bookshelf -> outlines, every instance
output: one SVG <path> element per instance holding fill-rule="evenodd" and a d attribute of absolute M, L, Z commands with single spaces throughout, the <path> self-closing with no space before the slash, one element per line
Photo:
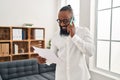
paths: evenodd
<path fill-rule="evenodd" d="M 38 54 L 33 52 L 35 50 L 31 47 L 34 46 L 42 48 L 45 48 L 45 30 L 44 28 L 32 27 L 20 27 L 0 26 L 0 62 L 9 61 L 17 60 L 26 59 L 34 58 L 38 57 Z"/>

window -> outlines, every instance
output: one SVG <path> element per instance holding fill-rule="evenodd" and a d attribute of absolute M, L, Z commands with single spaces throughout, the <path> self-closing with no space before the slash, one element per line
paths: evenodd
<path fill-rule="evenodd" d="M 120 74 L 120 0 L 98 0 L 97 14 L 97 40 L 96 42 L 97 46 L 96 44 L 97 50 L 96 67 L 107 71 L 115 73 Z"/>

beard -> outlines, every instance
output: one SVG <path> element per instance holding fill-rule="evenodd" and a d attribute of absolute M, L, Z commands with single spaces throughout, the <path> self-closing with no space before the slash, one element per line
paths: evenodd
<path fill-rule="evenodd" d="M 67 32 L 67 26 L 62 27 L 61 25 L 60 28 L 60 35 L 63 36 L 69 36 L 69 32 Z"/>

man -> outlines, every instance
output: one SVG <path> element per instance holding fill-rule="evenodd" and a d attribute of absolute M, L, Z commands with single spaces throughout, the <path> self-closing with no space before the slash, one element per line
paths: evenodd
<path fill-rule="evenodd" d="M 57 56 L 60 61 L 57 63 L 56 67 L 56 71 L 55 80 L 88 80 L 90 79 L 90 75 L 88 70 L 87 67 L 86 63 L 85 56 L 92 56 L 93 48 L 93 42 L 88 29 L 83 27 L 75 27 L 74 22 L 72 22 L 72 25 L 70 25 L 71 19 L 74 18 L 73 15 L 73 11 L 70 5 L 69 5 L 61 8 L 59 12 L 57 21 L 58 21 L 60 27 L 60 31 L 57 33 L 55 35 L 51 41 L 51 50 L 54 51 L 55 55 Z"/>

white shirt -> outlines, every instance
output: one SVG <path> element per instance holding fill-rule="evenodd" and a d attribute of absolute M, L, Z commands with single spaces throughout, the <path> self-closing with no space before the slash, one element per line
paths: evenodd
<path fill-rule="evenodd" d="M 56 71 L 55 80 L 88 80 L 90 79 L 90 75 L 86 64 L 85 55 L 88 56 L 92 56 L 92 54 L 94 50 L 93 44 L 93 40 L 88 29 L 83 27 L 78 27 L 80 28 L 76 28 L 75 33 L 75 34 L 72 38 L 69 36 L 65 37 L 67 36 L 61 36 L 58 31 L 57 35 L 56 33 L 55 35 L 51 41 L 51 50 L 53 51 L 60 61 L 57 63 L 56 67 Z"/>

